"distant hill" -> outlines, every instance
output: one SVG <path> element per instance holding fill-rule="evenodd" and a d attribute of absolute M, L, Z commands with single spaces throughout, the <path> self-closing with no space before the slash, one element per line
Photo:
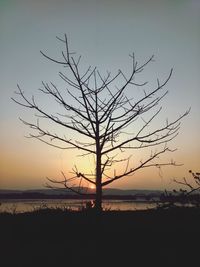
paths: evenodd
<path fill-rule="evenodd" d="M 81 190 L 88 195 L 78 195 L 75 193 L 69 190 L 63 189 L 43 189 L 21 190 L 14 190 L 0 189 L 0 197 L 1 199 L 5 198 L 7 199 L 18 198 L 25 198 L 29 199 L 32 198 L 36 199 L 45 198 L 88 198 L 92 196 L 94 197 L 95 191 L 94 189 L 84 188 Z M 103 196 L 106 198 L 123 198 L 146 197 L 150 196 L 153 197 L 159 197 L 163 192 L 159 190 L 149 190 L 127 189 L 129 190 L 121 189 L 110 188 L 107 188 L 103 189 Z M 75 191 L 77 188 L 74 187 Z"/>
<path fill-rule="evenodd" d="M 142 195 L 157 194 L 159 195 L 163 192 L 160 190 L 152 190 L 136 189 L 118 189 L 110 188 L 106 188 L 104 189 L 103 190 L 103 194 L 106 195 L 135 195 L 139 194 Z"/>

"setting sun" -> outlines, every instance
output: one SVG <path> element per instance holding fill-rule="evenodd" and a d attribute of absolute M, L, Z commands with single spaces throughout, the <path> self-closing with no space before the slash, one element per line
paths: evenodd
<path fill-rule="evenodd" d="M 88 187 L 91 189 L 95 189 L 95 185 L 92 184 Z"/>

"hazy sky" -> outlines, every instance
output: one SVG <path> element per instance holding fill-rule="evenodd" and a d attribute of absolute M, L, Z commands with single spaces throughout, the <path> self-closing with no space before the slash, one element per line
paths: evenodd
<path fill-rule="evenodd" d="M 82 165 L 84 163 L 72 153 L 55 149 L 37 141 L 24 138 L 30 131 L 17 118 L 32 118 L 29 112 L 11 101 L 18 83 L 28 95 L 34 94 L 41 85 L 41 81 L 54 81 L 59 85 L 58 72 L 61 68 L 49 62 L 41 56 L 39 51 L 43 50 L 53 57 L 60 57 L 61 46 L 55 37 L 67 33 L 72 49 L 83 56 L 83 62 L 87 65 L 97 66 L 102 73 L 109 70 L 114 73 L 120 68 L 127 74 L 130 70 L 130 64 L 129 53 L 134 52 L 138 61 L 142 62 L 154 53 L 156 61 L 147 68 L 143 75 L 144 79 L 153 82 L 158 78 L 163 79 L 168 75 L 170 68 L 174 67 L 174 73 L 167 86 L 170 92 L 163 102 L 163 113 L 160 118 L 163 122 L 167 117 L 172 119 L 181 114 L 191 106 L 191 113 L 183 120 L 180 134 L 172 144 L 171 148 L 178 148 L 177 152 L 166 156 L 165 159 L 173 159 L 185 165 L 176 168 L 170 167 L 162 169 L 162 177 L 160 177 L 157 170 L 142 171 L 134 176 L 112 184 L 113 187 L 132 188 L 158 188 L 163 189 L 171 187 L 170 178 L 188 176 L 188 170 L 200 171 L 200 142 L 199 138 L 200 126 L 200 87 L 200 1 L 196 0 L 137 0 L 100 0 L 56 0 L 0 0 L 0 94 L 0 119 L 1 123 L 0 140 L 0 188 L 38 188 L 43 186 L 46 176 L 50 177 L 59 178 L 62 169 L 67 175 L 74 163 Z"/>

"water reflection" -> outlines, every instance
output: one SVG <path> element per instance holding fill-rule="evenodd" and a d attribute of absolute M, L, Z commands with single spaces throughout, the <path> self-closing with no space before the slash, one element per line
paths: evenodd
<path fill-rule="evenodd" d="M 26 200 L 22 199 L 24 200 L 8 200 L 2 201 L 1 199 L 0 212 L 20 213 L 23 212 L 28 212 L 33 211 L 40 208 L 56 208 L 76 210 L 80 210 L 81 208 L 86 206 L 86 202 L 88 202 L 88 200 L 62 200 L 50 199 L 40 200 L 42 199 L 36 200 Z M 103 203 L 103 209 L 108 210 L 143 210 L 150 209 L 156 207 L 156 203 L 142 202 L 129 201 L 115 200 L 104 200 Z"/>

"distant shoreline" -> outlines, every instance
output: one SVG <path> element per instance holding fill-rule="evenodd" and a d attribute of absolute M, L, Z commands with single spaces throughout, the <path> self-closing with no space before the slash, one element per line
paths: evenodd
<path fill-rule="evenodd" d="M 94 200 L 93 198 L 87 199 L 88 198 L 83 199 L 79 198 L 54 198 L 48 197 L 50 198 L 4 198 L 0 199 L 0 203 L 11 202 L 18 202 L 23 201 L 21 202 L 37 201 L 54 200 L 72 200 L 72 201 L 76 200 L 85 201 L 90 200 Z M 120 201 L 127 202 L 144 203 L 154 203 L 158 201 L 156 200 L 143 200 L 131 199 L 119 198 L 115 197 L 117 198 L 103 198 L 102 201 L 117 201 L 122 202 Z"/>
<path fill-rule="evenodd" d="M 78 195 L 68 191 L 55 190 L 51 190 L 45 189 L 43 190 L 7 190 L 0 190 L 0 200 L 17 199 L 66 199 L 91 200 L 95 199 L 95 191 L 90 189 L 85 193 Z M 108 189 L 104 189 L 103 192 L 103 199 L 106 200 L 123 200 L 146 201 L 159 200 L 162 193 L 162 191 L 156 190 L 132 190 Z"/>
<path fill-rule="evenodd" d="M 82 195 L 84 196 L 68 195 L 32 195 L 10 194 L 0 194 L 0 201 L 15 200 L 29 200 L 33 199 L 34 200 L 50 199 L 71 200 L 69 199 L 76 200 L 93 200 L 95 199 L 95 195 Z M 154 202 L 155 200 L 147 195 L 148 196 L 138 197 L 134 195 L 106 195 L 101 199 L 106 200 L 123 200 L 139 202 Z"/>

